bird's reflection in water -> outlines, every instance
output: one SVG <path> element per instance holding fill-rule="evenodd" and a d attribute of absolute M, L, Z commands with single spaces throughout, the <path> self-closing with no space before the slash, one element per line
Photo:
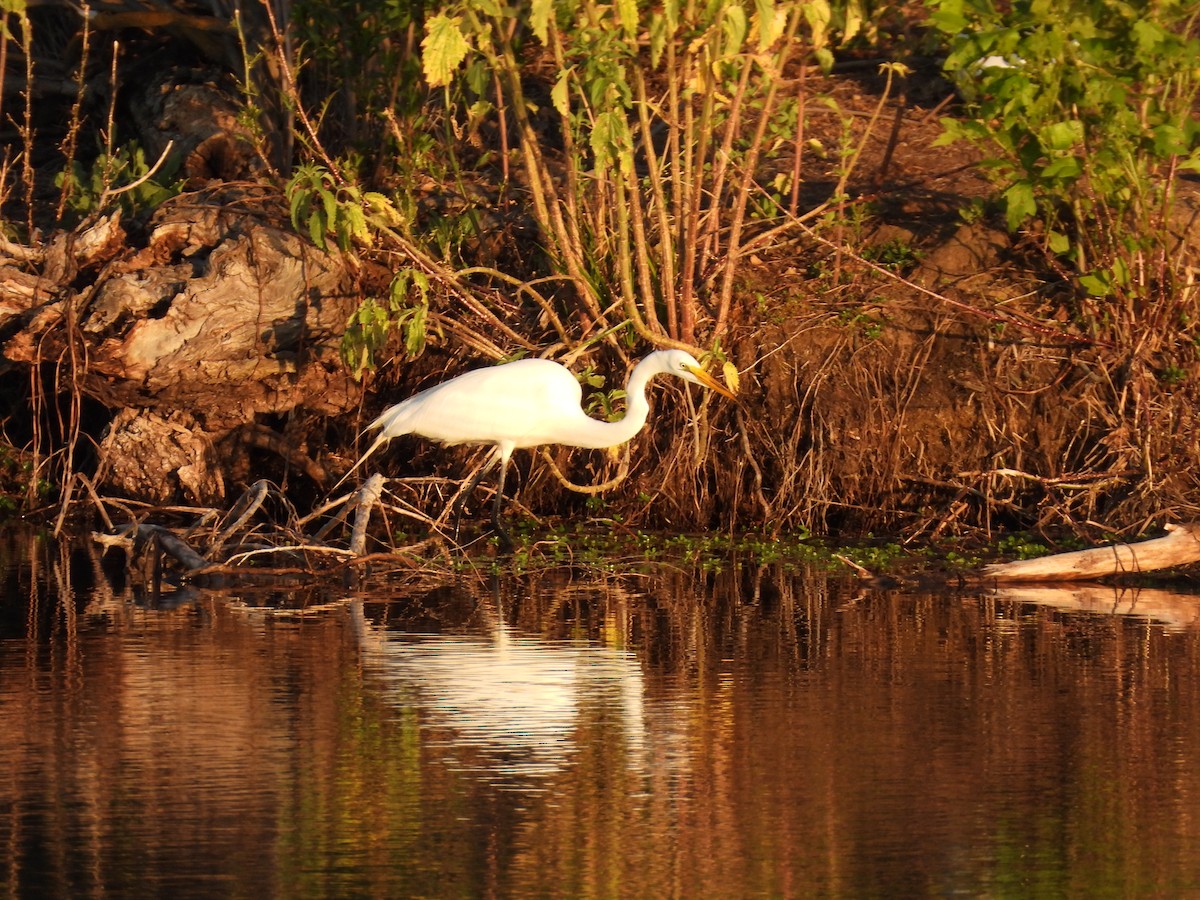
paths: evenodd
<path fill-rule="evenodd" d="M 582 641 L 547 641 L 518 633 L 503 623 L 494 624 L 487 634 L 428 635 L 389 631 L 369 623 L 356 605 L 355 613 L 367 676 L 380 679 L 395 702 L 418 712 L 423 728 L 435 730 L 448 749 L 446 756 L 486 768 L 492 774 L 525 780 L 548 777 L 567 765 L 580 748 L 581 731 L 587 728 L 590 740 L 618 743 L 631 765 L 636 765 L 644 751 L 643 682 L 640 661 L 634 653 Z"/>

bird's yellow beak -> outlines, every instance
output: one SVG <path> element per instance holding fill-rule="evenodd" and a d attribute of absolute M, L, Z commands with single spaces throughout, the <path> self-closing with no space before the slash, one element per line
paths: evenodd
<path fill-rule="evenodd" d="M 700 384 L 731 400 L 736 400 L 736 395 L 728 388 L 705 370 L 697 367 L 688 366 L 687 368 Z"/>

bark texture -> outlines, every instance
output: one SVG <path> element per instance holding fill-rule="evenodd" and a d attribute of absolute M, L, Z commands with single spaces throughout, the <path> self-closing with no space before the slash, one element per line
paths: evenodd
<path fill-rule="evenodd" d="M 207 503 L 225 496 L 225 477 L 248 447 L 285 447 L 289 463 L 305 457 L 305 438 L 297 412 L 328 416 L 346 411 L 357 402 L 358 388 L 338 359 L 338 341 L 356 301 L 352 276 L 341 257 L 321 251 L 283 226 L 276 202 L 224 189 L 224 193 L 185 195 L 160 208 L 138 242 L 128 233 L 118 212 L 62 236 L 38 253 L 0 252 L 0 327 L 6 370 L 53 367 L 57 384 L 97 400 L 112 416 L 100 441 L 99 481 L 120 493 L 163 501 L 176 497 Z M 304 465 L 307 476 L 320 475 L 320 467 Z M 251 440 L 230 440 L 246 430 Z"/>

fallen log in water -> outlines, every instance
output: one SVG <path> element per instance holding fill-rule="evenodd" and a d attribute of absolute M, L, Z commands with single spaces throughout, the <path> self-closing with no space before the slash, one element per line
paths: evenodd
<path fill-rule="evenodd" d="M 1162 537 L 1135 543 L 1118 543 L 1103 547 L 1057 554 L 1040 558 L 987 565 L 979 574 L 984 580 L 1000 582 L 1040 582 L 1088 580 L 1117 575 L 1126 575 L 1182 566 L 1200 562 L 1200 522 L 1180 525 L 1167 524 Z"/>

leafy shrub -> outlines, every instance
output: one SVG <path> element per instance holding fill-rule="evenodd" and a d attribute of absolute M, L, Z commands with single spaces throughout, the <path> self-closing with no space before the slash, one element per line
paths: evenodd
<path fill-rule="evenodd" d="M 1167 258 L 1172 246 L 1170 219 L 1177 172 L 1200 171 L 1200 121 L 1192 113 L 1200 87 L 1200 41 L 1187 36 L 1197 14 L 1195 5 L 1177 0 L 1019 0 L 1008 7 L 985 0 L 930 0 L 933 25 L 949 37 L 950 51 L 945 67 L 963 91 L 968 117 L 944 120 L 944 143 L 965 138 L 988 152 L 987 166 L 999 188 L 1009 229 L 1015 230 L 1040 216 L 1040 237 L 1050 254 L 1075 269 L 1082 287 L 1094 297 L 1148 297 L 1170 292 L 1172 278 Z"/>
<path fill-rule="evenodd" d="M 356 184 L 339 180 L 325 168 L 309 163 L 298 167 L 285 188 L 293 227 L 300 233 L 308 235 L 314 244 L 324 249 L 338 248 L 348 250 L 355 245 L 371 246 L 378 231 L 400 227 L 404 220 L 391 200 L 382 193 L 364 190 Z"/>

